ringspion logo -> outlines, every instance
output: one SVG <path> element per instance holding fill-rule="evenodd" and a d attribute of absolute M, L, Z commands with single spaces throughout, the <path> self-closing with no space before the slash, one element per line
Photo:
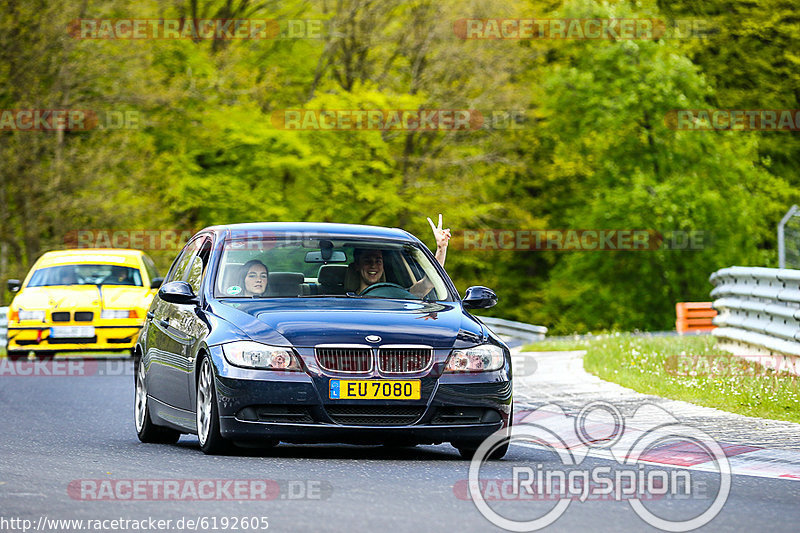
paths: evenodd
<path fill-rule="evenodd" d="M 526 532 L 539 530 L 552 524 L 564 514 L 572 502 L 599 501 L 626 502 L 645 523 L 663 530 L 679 532 L 690 531 L 707 524 L 717 516 L 727 501 L 731 486 L 731 468 L 724 449 L 701 430 L 682 424 L 664 409 L 651 404 L 640 405 L 631 417 L 625 417 L 615 405 L 601 401 L 586 404 L 576 417 L 568 416 L 558 405 L 550 404 L 536 409 L 514 426 L 511 434 L 505 429 L 498 430 L 479 446 L 470 464 L 468 479 L 456 483 L 453 488 L 456 498 L 469 497 L 483 516 L 494 525 L 509 531 Z M 540 452 L 530 458 L 529 463 L 521 465 L 519 460 L 498 463 L 486 462 L 496 449 L 510 444 L 534 447 Z M 654 504 L 664 499 L 668 504 L 689 497 L 697 503 L 687 514 L 677 518 L 665 519 Z M 511 514 L 509 506 L 491 507 L 490 501 L 524 502 L 524 507 Z M 704 468 L 702 479 L 698 480 L 689 469 L 676 467 L 701 464 Z M 559 457 L 554 461 L 541 459 L 541 451 L 550 451 Z M 591 454 L 599 455 L 607 461 L 583 461 Z M 535 505 L 536 501 L 557 502 L 543 506 Z"/>

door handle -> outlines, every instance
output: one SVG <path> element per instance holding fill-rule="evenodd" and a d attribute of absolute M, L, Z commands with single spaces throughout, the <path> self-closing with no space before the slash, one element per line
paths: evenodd
<path fill-rule="evenodd" d="M 154 314 L 153 312 L 149 311 L 146 313 L 146 317 L 149 319 L 153 319 L 155 315 Z"/>
<path fill-rule="evenodd" d="M 159 320 L 160 325 L 166 328 L 170 327 L 170 324 L 168 320 Z"/>

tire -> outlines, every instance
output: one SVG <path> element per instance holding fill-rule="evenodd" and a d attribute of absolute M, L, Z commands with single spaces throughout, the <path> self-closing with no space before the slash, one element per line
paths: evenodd
<path fill-rule="evenodd" d="M 7 358 L 11 361 L 17 361 L 25 359 L 27 359 L 28 355 L 28 352 L 22 351 L 11 351 L 7 352 Z"/>
<path fill-rule="evenodd" d="M 219 414 L 217 402 L 217 396 L 214 383 L 214 375 L 211 363 L 208 357 L 203 356 L 201 363 L 197 384 L 196 416 L 197 432 L 201 450 L 208 455 L 217 455 L 229 453 L 234 447 L 232 442 L 222 437 L 220 433 Z"/>
<path fill-rule="evenodd" d="M 135 424 L 139 440 L 144 443 L 152 443 L 173 444 L 177 442 L 180 437 L 181 433 L 173 429 L 155 425 L 152 421 L 149 412 L 145 377 L 146 375 L 144 365 L 141 361 L 135 362 L 135 387 L 134 412 Z"/>
<path fill-rule="evenodd" d="M 472 459 L 479 446 L 481 445 L 482 441 L 469 442 L 456 441 L 450 443 L 456 448 L 463 459 L 470 460 Z M 507 432 L 507 439 L 505 444 L 495 448 L 494 452 L 489 455 L 488 460 L 500 460 L 507 454 L 510 442 L 511 428 L 513 424 L 513 416 L 509 414 L 508 424 L 505 428 Z M 513 404 L 512 402 L 511 413 L 513 413 Z"/>
<path fill-rule="evenodd" d="M 472 460 L 475 453 L 477 451 L 478 445 L 473 445 L 471 444 L 467 445 L 459 443 L 453 443 L 453 446 L 457 448 L 462 458 L 466 460 Z M 510 445 L 507 443 L 496 448 L 495 451 L 491 453 L 488 459 L 493 461 L 502 459 L 507 453 Z"/>

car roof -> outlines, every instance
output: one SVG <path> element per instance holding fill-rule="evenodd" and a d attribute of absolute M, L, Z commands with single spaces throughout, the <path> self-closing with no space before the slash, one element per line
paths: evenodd
<path fill-rule="evenodd" d="M 140 257 L 144 255 L 142 251 L 129 249 L 114 249 L 88 248 L 86 249 L 72 249 L 46 252 L 36 263 L 36 268 L 56 265 L 84 263 L 115 264 L 139 268 Z"/>
<path fill-rule="evenodd" d="M 204 229 L 203 232 L 213 232 L 227 236 L 239 236 L 246 237 L 249 233 L 256 237 L 261 231 L 265 234 L 274 233 L 309 233 L 318 234 L 323 233 L 333 238 L 358 238 L 369 237 L 407 241 L 418 241 L 413 235 L 403 229 L 364 225 L 312 222 L 261 222 L 212 226 Z"/>

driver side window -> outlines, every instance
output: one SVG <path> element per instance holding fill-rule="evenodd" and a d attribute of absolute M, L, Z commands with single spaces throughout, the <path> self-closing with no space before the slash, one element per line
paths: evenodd
<path fill-rule="evenodd" d="M 186 275 L 186 280 L 190 285 L 195 294 L 199 294 L 203 275 L 209 262 L 211 249 L 211 240 L 207 238 L 203 240 L 199 240 L 198 251 L 192 258 L 190 267 Z"/>
<path fill-rule="evenodd" d="M 191 245 L 187 245 L 176 259 L 170 269 L 165 279 L 165 283 L 183 279 L 183 275 L 193 252 Z"/>
<path fill-rule="evenodd" d="M 199 237 L 189 242 L 175 261 L 166 276 L 165 283 L 176 281 L 186 281 L 190 265 L 197 251 L 207 239 L 206 237 Z"/>

